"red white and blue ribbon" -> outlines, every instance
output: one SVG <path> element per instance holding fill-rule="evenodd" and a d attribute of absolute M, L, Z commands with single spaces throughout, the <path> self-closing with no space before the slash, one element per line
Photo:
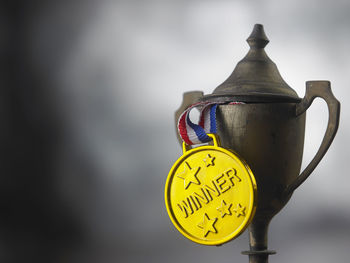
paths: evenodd
<path fill-rule="evenodd" d="M 216 117 L 216 112 L 218 104 L 223 104 L 223 102 L 200 102 L 192 105 L 187 108 L 180 116 L 178 123 L 178 129 L 180 136 L 184 142 L 188 145 L 199 144 L 208 142 L 212 139 L 206 134 L 209 133 L 217 134 Z M 190 119 L 190 111 L 194 108 L 199 108 L 200 113 L 199 120 L 198 124 L 193 123 Z M 245 103 L 239 102 L 231 102 L 228 104 L 243 104 Z"/>

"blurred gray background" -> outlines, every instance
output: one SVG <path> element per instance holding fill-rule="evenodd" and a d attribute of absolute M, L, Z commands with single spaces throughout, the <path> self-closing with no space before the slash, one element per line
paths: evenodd
<path fill-rule="evenodd" d="M 262 23 L 271 42 L 266 48 L 267 53 L 277 65 L 283 78 L 300 96 L 304 96 L 306 80 L 331 80 L 333 92 L 342 104 L 341 119 L 337 136 L 325 157 L 308 180 L 297 190 L 289 203 L 271 222 L 269 234 L 269 248 L 279 252 L 270 258 L 270 262 L 349 262 L 350 236 L 349 176 L 347 172 L 350 152 L 349 147 L 350 111 L 348 79 L 350 71 L 350 1 L 279 1 L 275 0 L 259 1 L 151 1 L 116 1 L 97 0 L 93 1 L 15 1 L 1 10 L 1 54 L 4 71 L 2 88 L 3 148 L 8 150 L 4 157 L 5 163 L 10 163 L 10 173 L 4 172 L 1 180 L 0 257 L 2 262 L 218 262 L 248 262 L 247 256 L 240 255 L 240 251 L 248 249 L 248 239 L 246 231 L 237 239 L 220 247 L 208 247 L 195 244 L 181 236 L 171 223 L 165 209 L 163 193 L 166 176 L 173 163 L 182 153 L 177 141 L 173 118 L 174 112 L 180 105 L 184 91 L 199 90 L 209 93 L 229 76 L 236 64 L 248 51 L 247 39 L 255 23 Z M 327 106 L 318 98 L 308 112 L 303 167 L 311 160 L 321 142 L 327 123 Z"/>

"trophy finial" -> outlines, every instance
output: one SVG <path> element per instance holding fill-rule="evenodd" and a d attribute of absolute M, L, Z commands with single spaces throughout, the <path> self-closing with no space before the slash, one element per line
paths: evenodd
<path fill-rule="evenodd" d="M 264 31 L 264 28 L 262 24 L 255 24 L 252 32 L 248 38 L 247 41 L 250 47 L 253 48 L 264 48 L 269 42 L 269 40 L 266 35 Z"/>

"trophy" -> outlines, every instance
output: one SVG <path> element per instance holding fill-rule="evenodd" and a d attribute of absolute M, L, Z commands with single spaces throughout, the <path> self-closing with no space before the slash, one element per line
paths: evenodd
<path fill-rule="evenodd" d="M 248 227 L 249 233 L 250 250 L 241 253 L 249 256 L 249 263 L 259 263 L 268 262 L 268 256 L 276 252 L 268 250 L 267 241 L 268 227 L 271 220 L 286 204 L 295 190 L 306 180 L 324 156 L 335 136 L 339 124 L 340 102 L 333 96 L 329 81 L 307 81 L 305 97 L 301 99 L 297 94 L 282 78 L 275 64 L 266 54 L 264 48 L 269 42 L 262 25 L 256 24 L 247 41 L 250 47 L 248 54 L 239 62 L 230 76 L 209 95 L 204 95 L 199 91 L 185 93 L 183 103 L 175 115 L 177 123 L 180 114 L 190 105 L 197 102 L 224 102 L 219 104 L 216 112 L 217 134 L 224 148 L 231 149 L 246 161 L 253 173 L 257 184 L 256 211 Z M 315 156 L 305 169 L 300 173 L 303 152 L 306 112 L 316 96 L 326 100 L 329 114 L 328 125 L 322 143 Z M 223 103 L 229 101 L 242 102 L 241 104 Z M 206 220 L 211 220 L 209 216 Z"/>

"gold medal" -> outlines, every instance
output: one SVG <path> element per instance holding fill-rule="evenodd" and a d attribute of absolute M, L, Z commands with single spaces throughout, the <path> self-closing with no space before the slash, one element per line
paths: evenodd
<path fill-rule="evenodd" d="M 183 149 L 184 154 L 174 164 L 170 171 L 166 182 L 165 193 L 165 200 L 168 213 L 174 225 L 184 236 L 197 243 L 207 245 L 219 245 L 229 241 L 240 235 L 247 227 L 253 218 L 256 208 L 256 193 L 257 189 L 254 177 L 250 169 L 246 163 L 234 153 L 219 146 L 217 137 L 212 134 L 208 134 L 213 140 L 213 145 L 202 146 L 188 150 L 184 142 Z"/>

